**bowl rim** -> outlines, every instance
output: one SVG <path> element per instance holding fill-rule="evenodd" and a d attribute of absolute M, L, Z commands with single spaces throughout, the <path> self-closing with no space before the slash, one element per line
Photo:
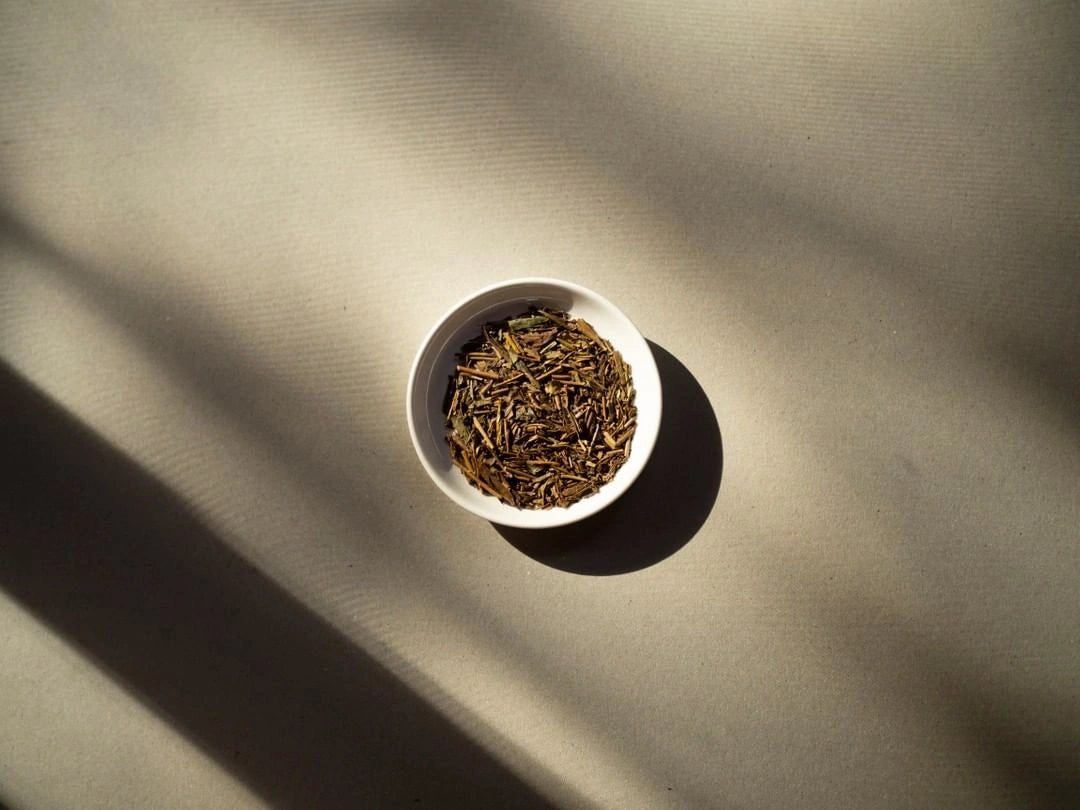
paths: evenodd
<path fill-rule="evenodd" d="M 411 363 L 406 392 L 406 412 L 408 427 L 414 450 L 429 477 L 443 493 L 459 506 L 474 515 L 499 525 L 531 529 L 555 528 L 577 522 L 598 513 L 617 501 L 633 484 L 647 464 L 656 443 L 662 414 L 663 400 L 655 359 L 646 339 L 624 312 L 605 297 L 582 285 L 553 277 L 527 276 L 495 282 L 474 291 L 459 299 L 436 320 L 423 337 Z M 482 507 L 465 499 L 443 481 L 441 471 L 433 469 L 426 455 L 423 442 L 418 431 L 418 414 L 413 406 L 421 367 L 433 342 L 445 324 L 476 301 L 502 289 L 529 285 L 545 285 L 564 290 L 574 296 L 590 300 L 630 328 L 630 340 L 640 340 L 648 364 L 642 375 L 656 380 L 655 403 L 655 419 L 646 423 L 646 432 L 640 435 L 635 431 L 634 449 L 644 453 L 644 458 L 619 479 L 618 474 L 596 494 L 576 502 L 569 507 L 530 510 L 513 507 L 490 496 L 490 508 Z M 632 372 L 638 393 L 639 370 L 636 366 Z M 599 497 L 608 487 L 612 487 L 605 498 Z"/>

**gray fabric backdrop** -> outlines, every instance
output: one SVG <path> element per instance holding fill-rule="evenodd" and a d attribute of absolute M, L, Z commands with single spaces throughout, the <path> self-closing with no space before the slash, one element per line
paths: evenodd
<path fill-rule="evenodd" d="M 1015 807 L 1080 805 L 1080 103 L 1080 15 L 1074 2 L 395 2 L 9 3 L 0 5 L 0 437 L 0 800 L 14 807 L 482 806 L 595 807 Z M 411 448 L 403 411 L 408 366 L 425 331 L 455 300 L 492 281 L 527 275 L 563 276 L 617 302 L 655 346 L 669 405 L 653 465 L 621 504 L 582 527 L 538 535 L 495 527 L 458 510 L 427 479 Z"/>

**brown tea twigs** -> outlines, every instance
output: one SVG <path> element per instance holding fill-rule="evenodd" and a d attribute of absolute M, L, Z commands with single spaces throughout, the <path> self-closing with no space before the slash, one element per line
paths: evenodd
<path fill-rule="evenodd" d="M 587 322 L 559 311 L 532 309 L 522 315 L 489 324 L 462 348 L 447 396 L 447 439 L 452 461 L 474 487 L 514 507 L 534 509 L 564 507 L 598 491 L 628 458 L 637 417 L 630 366 Z"/>

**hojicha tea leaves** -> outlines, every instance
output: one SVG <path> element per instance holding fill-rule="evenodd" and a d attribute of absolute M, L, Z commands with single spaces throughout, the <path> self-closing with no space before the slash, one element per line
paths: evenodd
<path fill-rule="evenodd" d="M 556 310 L 532 309 L 516 317 L 486 325 L 481 334 L 463 346 L 449 389 L 446 407 L 447 439 L 452 460 L 474 487 L 515 507 L 535 509 L 566 506 L 598 491 L 628 458 L 637 419 L 631 370 L 619 354 L 585 321 Z"/>

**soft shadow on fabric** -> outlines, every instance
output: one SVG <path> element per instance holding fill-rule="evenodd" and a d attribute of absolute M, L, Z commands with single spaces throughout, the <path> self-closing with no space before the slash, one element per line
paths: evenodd
<path fill-rule="evenodd" d="M 396 675 L 302 605 L 223 542 L 166 487 L 92 433 L 0 361 L 0 587 L 69 640 L 272 805 L 279 807 L 551 807 L 550 803 L 488 754 Z"/>
<path fill-rule="evenodd" d="M 602 512 L 577 524 L 549 529 L 531 530 L 492 524 L 498 533 L 524 554 L 551 567 L 578 574 L 607 575 L 626 573 L 647 568 L 674 554 L 693 538 L 710 514 L 718 495 L 722 475 L 723 459 L 721 432 L 708 397 L 688 369 L 665 349 L 650 341 L 649 345 L 657 364 L 663 393 L 663 412 L 658 438 L 652 456 L 638 480 L 617 502 Z"/>
<path fill-rule="evenodd" d="M 830 655 L 846 657 L 851 670 L 873 678 L 885 695 L 936 707 L 936 722 L 950 727 L 959 746 L 962 741 L 976 761 L 998 779 L 1001 794 L 1013 797 L 1012 807 L 1072 809 L 1080 807 L 1080 763 L 1075 726 L 1059 719 L 1068 716 L 1066 708 L 1036 690 L 1018 689 L 1007 677 L 989 678 L 962 648 L 936 643 L 907 616 L 896 614 L 872 590 L 855 591 L 830 583 L 826 589 L 810 575 L 777 568 L 772 579 L 806 610 L 806 620 L 827 630 Z M 912 706 L 912 717 L 921 711 Z"/>

